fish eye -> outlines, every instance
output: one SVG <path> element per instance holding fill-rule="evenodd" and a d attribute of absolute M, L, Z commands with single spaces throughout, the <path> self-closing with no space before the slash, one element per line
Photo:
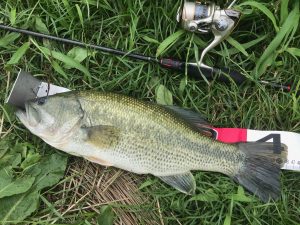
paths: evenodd
<path fill-rule="evenodd" d="M 40 105 L 41 105 L 45 104 L 46 100 L 46 97 L 41 97 L 43 98 L 38 98 L 37 100 L 37 104 Z"/>

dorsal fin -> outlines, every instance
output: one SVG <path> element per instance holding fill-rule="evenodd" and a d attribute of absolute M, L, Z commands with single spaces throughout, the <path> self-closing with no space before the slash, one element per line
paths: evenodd
<path fill-rule="evenodd" d="M 169 110 L 176 114 L 176 116 L 180 117 L 181 118 L 202 134 L 206 136 L 214 138 L 216 134 L 212 127 L 201 114 L 195 112 L 191 110 L 182 108 L 177 106 L 171 106 L 166 105 L 162 106 Z"/>
<path fill-rule="evenodd" d="M 199 124 L 203 125 L 210 126 L 210 125 L 202 115 L 193 111 L 189 109 L 182 108 L 177 106 L 164 105 L 164 107 L 170 110 L 171 110 L 177 114 L 185 120 L 193 124 Z"/>

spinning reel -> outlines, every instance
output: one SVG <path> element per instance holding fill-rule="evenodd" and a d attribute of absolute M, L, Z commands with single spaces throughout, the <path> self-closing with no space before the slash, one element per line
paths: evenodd
<path fill-rule="evenodd" d="M 198 1 L 191 2 L 186 0 L 178 10 L 177 17 L 177 21 L 181 24 L 182 28 L 190 32 L 193 32 L 199 34 L 205 34 L 212 33 L 214 36 L 214 40 L 202 51 L 200 59 L 198 63 L 192 63 L 202 67 L 211 69 L 213 68 L 208 66 L 202 63 L 204 58 L 208 51 L 209 51 L 229 36 L 236 26 L 242 14 L 238 11 L 230 9 L 231 5 L 228 9 L 221 9 L 212 2 Z"/>

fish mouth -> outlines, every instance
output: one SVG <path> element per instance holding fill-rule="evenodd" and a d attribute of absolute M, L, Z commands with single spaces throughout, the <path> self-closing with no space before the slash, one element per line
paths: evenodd
<path fill-rule="evenodd" d="M 24 119 L 27 119 L 26 110 L 21 108 L 18 108 L 15 113 L 17 117 L 21 120 L 22 123 Z"/>
<path fill-rule="evenodd" d="M 20 119 L 23 124 L 28 127 L 34 127 L 38 125 L 40 123 L 41 119 L 39 115 L 39 113 L 37 109 L 29 102 L 25 103 L 25 109 L 23 109 L 19 108 L 16 112 L 16 116 Z"/>

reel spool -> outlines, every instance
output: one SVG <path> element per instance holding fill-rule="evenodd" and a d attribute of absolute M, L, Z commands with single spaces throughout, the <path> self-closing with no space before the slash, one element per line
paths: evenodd
<path fill-rule="evenodd" d="M 212 2 L 200 1 L 184 1 L 181 7 L 179 7 L 177 15 L 177 21 L 181 24 L 182 28 L 188 31 L 200 34 L 204 34 L 213 33 L 214 39 L 202 52 L 199 62 L 195 64 L 201 67 L 210 68 L 213 68 L 203 64 L 203 59 L 207 52 L 209 51 L 230 35 L 236 26 L 240 18 L 241 14 L 240 12 L 235 10 L 229 9 L 221 9 Z"/>

